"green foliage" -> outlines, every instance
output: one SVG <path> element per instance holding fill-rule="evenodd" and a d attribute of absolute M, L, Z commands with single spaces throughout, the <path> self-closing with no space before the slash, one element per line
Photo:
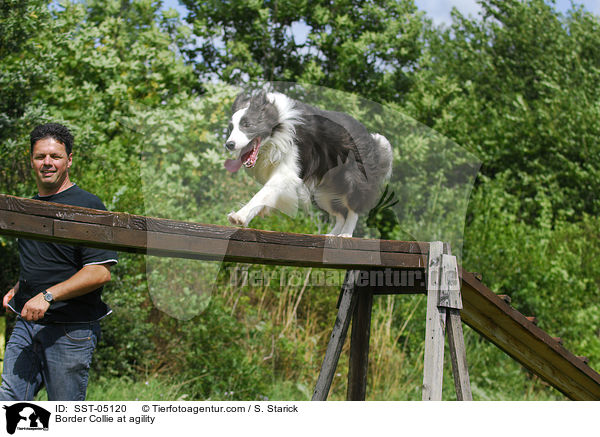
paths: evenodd
<path fill-rule="evenodd" d="M 258 358 L 247 354 L 241 345 L 242 339 L 254 337 L 256 328 L 240 323 L 216 296 L 200 315 L 188 321 L 180 321 L 173 318 L 163 316 L 159 318 L 158 342 L 162 345 L 161 349 L 162 357 L 160 361 L 166 371 L 175 372 L 187 382 L 185 389 L 191 399 L 241 400 L 260 399 L 264 396 L 265 382 L 269 370 L 261 366 Z"/>
<path fill-rule="evenodd" d="M 589 356 L 593 367 L 600 363 L 600 339 L 597 335 L 600 330 L 600 267 L 593 261 L 600 253 L 599 221 L 597 217 L 585 216 L 580 224 L 561 222 L 550 228 L 551 214 L 541 215 L 534 226 L 519 220 L 518 203 L 513 195 L 504 192 L 504 180 L 497 179 L 493 181 L 487 180 L 473 198 L 473 209 L 480 211 L 467 229 L 465 249 L 465 265 L 467 269 L 484 272 L 484 282 L 497 293 L 511 295 L 515 307 L 528 316 L 533 315 L 538 318 L 540 327 L 555 336 L 563 338 L 566 347 L 576 354 Z"/>
<path fill-rule="evenodd" d="M 209 1 L 181 0 L 190 12 L 187 18 L 202 43 L 187 50 L 191 58 L 198 59 L 197 68 L 200 75 L 213 75 L 228 83 L 239 83 L 263 81 L 290 81 L 316 84 L 341 90 L 351 91 L 378 101 L 400 99 L 410 83 L 405 72 L 415 67 L 421 48 L 422 14 L 418 13 L 413 0 L 370 0 L 320 1 L 293 0 L 266 2 L 236 0 L 224 2 L 217 0 Z M 306 38 L 293 33 L 293 28 L 306 30 Z"/>
<path fill-rule="evenodd" d="M 598 116 L 600 89 L 597 85 L 600 78 L 600 24 L 598 17 L 575 8 L 564 18 L 543 0 L 511 1 L 488 0 L 481 3 L 483 9 L 481 21 L 469 19 L 456 12 L 452 27 L 441 31 L 432 31 L 428 39 L 431 43 L 424 58 L 407 106 L 411 114 L 419 120 L 474 152 L 483 162 L 482 172 L 491 178 L 504 173 L 505 191 L 515 195 L 521 206 L 518 217 L 532 224 L 545 207 L 537 199 L 546 199 L 550 202 L 552 218 L 576 221 L 585 213 L 596 215 L 600 212 L 598 194 L 600 179 L 596 162 L 600 152 Z"/>
<path fill-rule="evenodd" d="M 119 263 L 111 269 L 112 280 L 105 288 L 103 292 L 104 298 L 111 306 L 113 313 L 102 321 L 102 336 L 100 346 L 95 354 L 92 368 L 103 376 L 110 377 L 120 376 L 133 377 L 141 370 L 155 365 L 156 345 L 152 338 L 156 335 L 156 328 L 152 322 L 152 316 L 155 310 L 148 298 L 147 288 L 144 276 L 144 270 L 136 256 L 119 253 Z"/>
<path fill-rule="evenodd" d="M 27 135 L 34 126 L 37 119 L 45 117 L 45 103 L 35 99 L 39 92 L 44 89 L 46 83 L 54 79 L 53 67 L 56 62 L 56 55 L 52 49 L 52 35 L 55 28 L 44 0 L 1 0 L 0 8 L 0 136 L 2 143 L 0 150 L 0 191 L 14 193 L 20 195 L 29 195 L 33 193 L 33 181 L 28 180 L 29 175 L 27 158 L 30 150 L 22 145 L 29 143 Z"/>

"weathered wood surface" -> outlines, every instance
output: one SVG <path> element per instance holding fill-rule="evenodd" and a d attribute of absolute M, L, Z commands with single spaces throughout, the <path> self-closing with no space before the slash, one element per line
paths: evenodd
<path fill-rule="evenodd" d="M 441 258 L 442 272 L 440 287 L 439 307 L 449 308 L 461 310 L 462 308 L 462 301 L 460 293 L 460 284 L 458 276 L 457 264 L 456 257 L 448 254 L 443 254 Z"/>
<path fill-rule="evenodd" d="M 554 338 L 533 323 L 476 279 L 474 275 L 459 268 L 462 284 L 461 288 L 463 305 L 461 313 L 462 321 L 496 345 L 510 356 L 568 397 L 573 400 L 600 400 L 600 375 L 581 360 L 565 348 Z"/>
<path fill-rule="evenodd" d="M 352 319 L 352 325 L 350 351 L 350 358 L 348 376 L 347 401 L 364 401 L 366 397 L 368 371 L 369 351 L 373 298 L 373 294 L 370 288 L 359 289 L 357 302 Z"/>
<path fill-rule="evenodd" d="M 469 401 L 473 400 L 471 390 L 463 332 L 461 319 L 459 310 L 454 308 L 446 308 L 446 328 L 450 355 L 457 398 L 460 401 Z"/>
<path fill-rule="evenodd" d="M 280 233 L 183 222 L 80 208 L 0 195 L 0 234 L 69 243 L 84 243 L 89 246 L 106 247 L 121 251 L 183 257 L 192 257 L 269 264 L 328 267 L 345 269 L 386 267 L 385 262 L 400 269 L 414 269 L 423 272 L 429 247 L 427 243 L 348 239 L 328 239 L 322 236 Z M 600 375 L 502 299 L 487 288 L 474 275 L 459 268 L 463 308 L 461 314 L 463 322 L 494 343 L 517 361 L 570 398 L 576 400 L 600 400 Z M 328 252 L 330 258 L 338 261 L 328 263 L 323 260 L 323 251 Z M 327 245 L 336 240 L 342 249 L 329 249 Z M 354 255 L 354 261 L 341 263 L 347 253 Z M 425 287 L 414 285 L 411 292 L 425 292 Z M 390 254 L 379 259 L 380 264 L 375 265 L 379 253 Z M 224 243 L 227 247 L 224 258 L 221 251 Z M 202 253 L 194 253 L 199 247 Z"/>
<path fill-rule="evenodd" d="M 348 271 L 344 283 L 337 315 L 332 332 L 321 368 L 313 394 L 312 401 L 323 401 L 327 400 L 329 392 L 345 340 L 347 336 L 347 333 L 358 298 L 358 287 L 355 286 L 355 277 L 359 271 Z"/>
<path fill-rule="evenodd" d="M 471 401 L 472 397 L 462 325 L 460 311 L 463 307 L 462 302 L 456 257 L 449 254 L 451 248 L 447 247 L 447 254 L 441 254 L 441 261 L 442 268 L 440 276 L 441 280 L 440 287 L 440 299 L 438 304 L 440 311 L 444 311 L 446 316 L 446 330 L 451 361 L 456 394 L 459 401 Z"/>
<path fill-rule="evenodd" d="M 440 296 L 440 285 L 442 264 L 443 242 L 431 242 L 428 265 L 427 303 L 426 318 L 424 356 L 424 372 L 422 394 L 422 400 L 427 401 L 438 401 L 442 399 L 443 366 L 446 316 L 446 312 L 438 307 Z"/>
<path fill-rule="evenodd" d="M 422 243 L 328 237 L 324 236 L 275 232 L 194 223 L 94 210 L 20 198 L 0 194 L 0 234 L 100 247 L 130 252 L 164 256 L 253 263 L 348 269 L 371 269 L 379 267 L 397 269 L 423 271 L 428 244 Z"/>

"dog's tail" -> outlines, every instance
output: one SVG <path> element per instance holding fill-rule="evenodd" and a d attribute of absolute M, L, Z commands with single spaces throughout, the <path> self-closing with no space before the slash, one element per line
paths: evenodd
<path fill-rule="evenodd" d="M 393 160 L 393 154 L 392 147 L 390 143 L 387 138 L 380 134 L 376 133 L 371 134 L 373 138 L 379 147 L 380 151 L 380 160 L 381 168 L 386 168 L 385 175 L 382 181 L 387 181 L 391 177 Z"/>

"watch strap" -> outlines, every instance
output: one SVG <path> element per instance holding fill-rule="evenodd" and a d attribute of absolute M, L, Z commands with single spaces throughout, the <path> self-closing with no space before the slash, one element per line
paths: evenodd
<path fill-rule="evenodd" d="M 43 290 L 42 293 L 46 301 L 50 303 L 51 305 L 54 301 L 54 299 L 51 293 L 46 290 Z"/>

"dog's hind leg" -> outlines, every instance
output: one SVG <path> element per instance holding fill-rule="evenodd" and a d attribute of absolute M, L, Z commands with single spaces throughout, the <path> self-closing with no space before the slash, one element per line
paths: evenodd
<path fill-rule="evenodd" d="M 336 236 L 340 235 L 344 226 L 346 219 L 342 214 L 341 214 L 335 213 L 337 214 L 331 214 L 335 219 L 335 225 L 331 231 L 327 234 L 325 235 L 330 236 Z"/>
<path fill-rule="evenodd" d="M 349 209 L 345 219 L 345 221 L 339 234 L 339 236 L 344 237 L 352 237 L 355 228 L 359 218 L 359 215 L 355 212 Z"/>

